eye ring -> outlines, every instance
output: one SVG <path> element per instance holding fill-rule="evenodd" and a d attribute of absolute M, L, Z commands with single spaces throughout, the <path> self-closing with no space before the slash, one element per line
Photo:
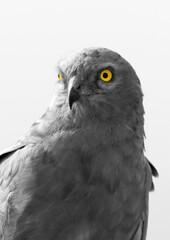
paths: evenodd
<path fill-rule="evenodd" d="M 113 74 L 112 73 L 109 69 L 105 69 L 101 71 L 100 76 L 101 80 L 106 81 L 104 82 L 109 82 L 112 78 Z"/>
<path fill-rule="evenodd" d="M 62 78 L 60 74 L 59 75 L 58 73 L 58 78 L 61 82 Z"/>

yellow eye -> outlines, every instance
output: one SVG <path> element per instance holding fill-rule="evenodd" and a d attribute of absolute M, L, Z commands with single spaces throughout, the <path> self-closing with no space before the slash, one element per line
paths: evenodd
<path fill-rule="evenodd" d="M 60 80 L 62 80 L 62 78 L 60 74 L 58 74 L 59 81 Z"/>
<path fill-rule="evenodd" d="M 100 74 L 100 78 L 104 81 L 108 82 L 109 81 L 112 79 L 112 72 L 110 70 L 106 69 L 104 69 Z"/>

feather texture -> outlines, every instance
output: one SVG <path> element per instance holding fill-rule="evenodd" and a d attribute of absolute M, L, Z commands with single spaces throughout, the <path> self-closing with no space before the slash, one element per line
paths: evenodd
<path fill-rule="evenodd" d="M 40 120 L 32 125 L 28 133 L 19 141 L 17 145 L 0 155 L 0 235 L 3 240 L 90 240 L 146 240 L 148 214 L 148 196 L 152 186 L 152 175 L 157 177 L 157 171 L 144 155 L 144 131 L 143 127 L 144 121 L 143 117 L 144 113 L 142 101 L 143 96 L 137 75 L 129 63 L 118 54 L 107 49 L 98 48 L 84 50 L 60 63 L 58 69 L 63 81 L 57 82 L 57 90 L 50 106 Z M 104 68 L 111 69 L 113 76 L 110 82 L 106 83 L 100 79 L 99 74 Z M 72 87 L 77 96 L 72 98 L 72 109 L 69 108 L 69 95 Z"/>

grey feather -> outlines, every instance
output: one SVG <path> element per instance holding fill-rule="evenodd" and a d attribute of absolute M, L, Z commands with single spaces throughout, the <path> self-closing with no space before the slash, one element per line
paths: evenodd
<path fill-rule="evenodd" d="M 49 107 L 39 121 L 34 123 L 26 135 L 15 146 L 0 154 L 0 235 L 3 240 L 91 240 L 146 240 L 148 213 L 148 202 L 149 192 L 152 187 L 152 175 L 157 177 L 157 171 L 144 155 L 144 121 L 143 96 L 139 79 L 131 65 L 117 53 L 104 48 L 91 48 L 83 50 L 61 62 L 58 67 L 58 71 L 61 76 L 56 85 L 56 91 Z M 106 75 L 101 76 L 103 70 L 107 70 Z"/>

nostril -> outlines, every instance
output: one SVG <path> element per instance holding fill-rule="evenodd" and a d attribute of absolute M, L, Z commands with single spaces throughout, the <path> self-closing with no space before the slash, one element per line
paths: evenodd
<path fill-rule="evenodd" d="M 81 88 L 79 84 L 77 87 L 75 87 L 76 90 L 80 90 Z"/>

